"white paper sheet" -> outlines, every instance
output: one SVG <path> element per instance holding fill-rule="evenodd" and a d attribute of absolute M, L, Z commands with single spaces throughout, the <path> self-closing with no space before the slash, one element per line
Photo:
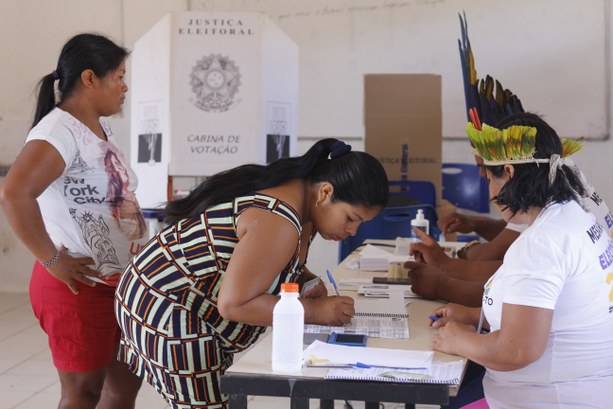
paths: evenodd
<path fill-rule="evenodd" d="M 355 347 L 324 343 L 320 341 L 315 341 L 303 351 L 303 357 L 306 362 L 310 360 L 324 361 L 327 360 L 331 365 L 338 364 L 349 364 L 354 365 L 358 363 L 374 366 L 380 366 L 394 368 L 430 368 L 434 353 L 431 351 L 427 351 L 396 349 L 364 347 Z"/>

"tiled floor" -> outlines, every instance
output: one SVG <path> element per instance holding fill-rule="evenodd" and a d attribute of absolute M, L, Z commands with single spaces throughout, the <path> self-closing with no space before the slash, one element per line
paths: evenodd
<path fill-rule="evenodd" d="M 0 293 L 0 409 L 38 409 L 55 408 L 59 399 L 59 381 L 48 350 L 46 336 L 42 331 L 32 313 L 27 294 L 16 294 Z M 152 387 L 144 382 L 137 400 L 136 409 L 161 409 L 169 407 Z M 284 409 L 290 407 L 288 399 L 278 398 L 250 397 L 249 409 Z M 401 409 L 404 405 L 387 403 L 384 409 Z M 352 404 L 355 409 L 363 408 L 363 404 L 357 402 Z M 315 400 L 311 400 L 311 408 L 317 408 L 319 403 Z M 344 408 L 343 402 L 337 402 L 336 409 Z M 423 409 L 437 407 L 424 405 L 417 408 Z"/>

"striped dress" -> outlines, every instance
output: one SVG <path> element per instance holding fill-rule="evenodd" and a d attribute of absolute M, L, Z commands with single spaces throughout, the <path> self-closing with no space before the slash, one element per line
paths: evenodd
<path fill-rule="evenodd" d="M 223 319 L 220 315 L 217 306 L 218 293 L 226 269 L 238 240 L 236 232 L 238 218 L 245 209 L 256 208 L 271 212 L 290 221 L 297 228 L 298 244 L 294 255 L 266 293 L 278 294 L 282 282 L 295 282 L 300 274 L 299 255 L 302 227 L 297 213 L 288 205 L 276 198 L 260 194 L 254 194 L 209 208 L 203 214 L 183 220 L 160 231 L 134 258 L 121 277 L 116 294 L 116 313 L 122 332 L 119 360 L 127 363 L 133 372 L 154 386 L 173 408 L 225 408 L 228 398 L 219 392 L 220 377 L 233 361 L 233 354 L 252 345 L 266 329 Z"/>

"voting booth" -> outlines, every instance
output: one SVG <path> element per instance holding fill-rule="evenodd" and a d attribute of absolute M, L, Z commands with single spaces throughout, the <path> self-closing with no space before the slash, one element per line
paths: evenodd
<path fill-rule="evenodd" d="M 298 94 L 298 48 L 268 17 L 259 13 L 177 12 L 166 15 L 136 42 L 131 57 L 131 164 L 139 179 L 139 186 L 136 193 L 142 208 L 156 207 L 174 197 L 172 179 L 178 177 L 203 177 L 246 163 L 266 164 L 278 158 L 295 155 L 296 145 L 296 106 Z"/>

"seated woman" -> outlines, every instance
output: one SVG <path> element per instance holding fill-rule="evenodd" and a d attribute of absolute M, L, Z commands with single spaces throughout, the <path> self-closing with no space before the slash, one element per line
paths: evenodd
<path fill-rule="evenodd" d="M 529 226 L 513 243 L 505 254 L 502 266 L 486 283 L 481 309 L 449 304 L 436 310 L 435 314 L 441 318 L 431 325 L 441 330 L 432 338 L 435 350 L 461 355 L 487 368 L 482 385 L 489 408 L 519 409 L 536 408 L 610 408 L 613 401 L 613 295 L 613 243 L 597 217 L 584 209 L 585 188 L 578 173 L 564 163 L 561 144 L 556 132 L 535 115 L 517 114 L 506 117 L 498 128 L 468 124 L 467 131 L 476 151 L 484 160 L 492 199 L 506 221 Z M 481 324 L 491 331 L 487 334 L 480 334 Z"/>
<path fill-rule="evenodd" d="M 352 152 L 349 145 L 334 139 L 325 139 L 318 142 L 301 157 L 279 159 L 266 166 L 245 165 L 211 176 L 185 198 L 170 203 L 166 208 L 169 225 L 156 235 L 132 261 L 121 278 L 116 295 L 116 312 L 122 332 L 121 360 L 127 363 L 132 371 L 153 385 L 173 408 L 226 408 L 227 397 L 220 392 L 220 376 L 232 364 L 233 354 L 251 346 L 272 322 L 272 314 L 282 282 L 297 282 L 302 285 L 314 276 L 305 265 L 309 246 L 316 233 L 328 240 L 342 240 L 355 233 L 360 224 L 381 212 L 388 200 L 388 181 L 382 165 L 373 157 L 363 152 Z M 306 323 L 336 325 L 348 324 L 355 312 L 352 297 L 329 296 L 321 283 L 300 299 L 304 307 Z"/>
<path fill-rule="evenodd" d="M 422 243 L 411 243 L 410 254 L 415 256 L 417 262 L 407 262 L 405 266 L 409 271 L 413 292 L 425 298 L 443 300 L 473 307 L 480 306 L 484 283 L 500 268 L 505 253 L 511 245 L 528 226 L 524 224 L 508 223 L 501 218 L 502 225 L 493 219 L 478 217 L 476 225 L 465 216 L 454 213 L 444 220 L 439 218 L 442 231 L 448 231 L 451 222 L 451 229 L 471 229 L 467 226 L 479 226 L 480 231 L 486 231 L 490 234 L 499 234 L 488 243 L 470 247 L 464 255 L 466 259 L 448 257 L 441 246 L 435 241 L 418 231 L 414 232 L 421 237 Z M 585 190 L 581 199 L 583 206 L 597 218 L 609 236 L 613 237 L 613 218 L 607 204 L 585 175 L 568 157 L 580 150 L 583 144 L 573 140 L 561 139 L 564 164 L 577 174 Z M 534 113 L 514 113 L 512 121 L 537 128 L 547 132 L 556 133 L 548 124 Z M 504 118 L 497 127 L 503 126 L 508 122 Z M 477 163 L 484 163 L 480 157 Z M 486 175 L 484 166 L 483 175 Z"/>

